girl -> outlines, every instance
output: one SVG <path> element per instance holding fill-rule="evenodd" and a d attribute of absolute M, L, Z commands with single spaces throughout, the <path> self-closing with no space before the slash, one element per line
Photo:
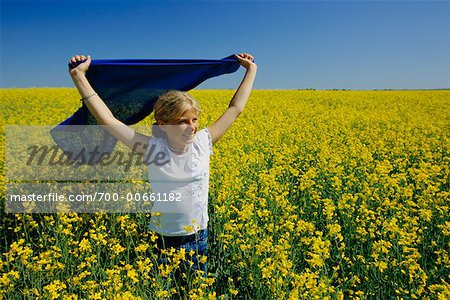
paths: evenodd
<path fill-rule="evenodd" d="M 149 228 L 158 234 L 158 248 L 185 248 L 187 252 L 194 250 L 197 255 L 193 257 L 193 263 L 192 268 L 204 271 L 206 276 L 206 265 L 200 258 L 207 254 L 207 242 L 209 163 L 209 157 L 212 153 L 212 145 L 216 143 L 231 126 L 236 119 L 243 111 L 249 97 L 255 78 L 257 66 L 253 61 L 253 55 L 242 53 L 234 56 L 246 70 L 245 76 L 230 102 L 229 106 L 219 119 L 209 126 L 199 131 L 197 122 L 198 116 L 201 111 L 197 101 L 187 93 L 178 91 L 171 91 L 159 97 L 154 106 L 154 117 L 156 121 L 153 128 L 153 136 L 151 137 L 138 133 L 114 117 L 109 109 L 102 100 L 95 92 L 86 78 L 85 74 L 89 67 L 91 60 L 91 56 L 77 55 L 71 58 L 69 64 L 87 60 L 76 67 L 68 71 L 85 104 L 100 125 L 104 125 L 109 132 L 131 149 L 139 154 L 147 156 L 151 145 L 159 153 L 164 153 L 168 163 L 157 165 L 148 165 L 149 179 L 152 186 L 152 193 L 168 193 L 163 197 L 181 197 L 184 204 L 168 207 L 156 201 L 152 208 L 152 215 Z M 164 179 L 153 182 L 153 178 Z"/>

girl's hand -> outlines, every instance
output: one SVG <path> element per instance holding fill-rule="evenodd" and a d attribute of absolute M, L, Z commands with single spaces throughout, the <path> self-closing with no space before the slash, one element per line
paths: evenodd
<path fill-rule="evenodd" d="M 72 77 L 78 75 L 84 75 L 89 68 L 91 62 L 91 58 L 89 54 L 86 58 L 84 55 L 76 55 L 69 60 L 69 63 L 77 67 L 71 68 L 70 67 L 69 72 Z M 86 60 L 85 62 L 81 63 L 79 62 Z"/>
<path fill-rule="evenodd" d="M 243 53 L 239 54 L 236 54 L 235 57 L 240 63 L 240 64 L 248 70 L 248 69 L 252 68 L 256 68 L 256 64 L 253 61 L 254 59 L 252 55 L 247 53 Z"/>

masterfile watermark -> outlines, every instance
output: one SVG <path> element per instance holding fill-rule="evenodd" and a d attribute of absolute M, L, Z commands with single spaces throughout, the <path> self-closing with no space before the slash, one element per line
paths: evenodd
<path fill-rule="evenodd" d="M 51 126 L 25 126 L 6 126 L 5 161 L 6 178 L 12 180 L 89 180 L 93 178 L 100 180 L 148 180 L 147 171 L 149 167 L 163 167 L 170 163 L 170 155 L 173 155 L 166 139 L 155 142 L 156 138 L 151 136 L 151 126 L 135 126 L 134 130 L 148 136 L 148 143 L 141 141 L 134 142 L 131 148 L 121 143 L 102 126 L 66 126 L 62 128 Z M 192 147 L 186 147 L 188 153 L 184 156 L 186 164 L 192 165 Z M 176 172 L 181 172 L 181 176 L 190 177 L 189 168 L 180 168 Z"/>
<path fill-rule="evenodd" d="M 70 166 L 77 167 L 83 165 L 93 165 L 95 163 L 102 167 L 114 164 L 118 166 L 123 166 L 123 171 L 129 171 L 134 162 L 135 167 L 143 164 L 147 166 L 154 163 L 158 167 L 167 164 L 170 160 L 165 152 L 159 152 L 155 151 L 155 145 L 148 146 L 138 142 L 134 144 L 131 151 L 115 151 L 113 154 L 109 152 L 101 152 L 99 146 L 95 146 L 91 152 L 83 148 L 78 152 L 63 151 L 56 145 L 51 146 L 45 145 L 32 145 L 27 148 L 29 156 L 26 162 L 28 166 L 35 164 L 39 166 L 43 165 L 44 162 L 50 166 Z M 141 147 L 146 150 L 148 149 L 148 154 L 144 157 L 136 152 L 137 147 Z"/>
<path fill-rule="evenodd" d="M 194 137 L 181 132 L 175 127 L 167 131 L 180 135 L 174 138 L 183 148 L 170 146 L 169 139 L 173 136 L 153 137 L 150 126 L 131 127 L 141 135 L 132 145 L 131 149 L 118 141 L 104 126 L 7 126 L 5 128 L 5 176 L 6 185 L 5 212 L 9 213 L 98 212 L 115 213 L 119 212 L 138 213 L 147 212 L 174 213 L 189 212 L 194 204 L 200 206 L 198 192 L 207 188 L 203 186 L 206 182 L 205 176 L 199 176 L 198 162 L 193 162 Z M 184 151 L 178 153 L 179 148 Z"/>
<path fill-rule="evenodd" d="M 172 213 L 189 213 L 192 209 L 192 199 L 191 190 L 181 189 L 179 187 L 174 187 L 173 191 L 168 193 L 161 193 L 149 192 L 151 189 L 147 183 L 133 183 L 129 182 L 123 183 L 98 183 L 94 182 L 76 183 L 39 183 L 6 183 L 5 213 L 47 213 L 66 212 L 89 213 L 103 212 L 104 213 L 144 213 L 156 211 L 163 214 Z"/>

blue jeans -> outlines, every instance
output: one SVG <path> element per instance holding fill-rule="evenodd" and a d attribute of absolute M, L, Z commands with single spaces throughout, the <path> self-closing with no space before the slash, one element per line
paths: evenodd
<path fill-rule="evenodd" d="M 204 271 L 203 277 L 207 277 L 207 262 L 203 263 L 200 260 L 202 256 L 207 256 L 208 250 L 208 244 L 207 242 L 208 230 L 206 229 L 198 232 L 192 235 L 180 237 L 170 237 L 158 235 L 157 245 L 159 249 L 168 249 L 173 247 L 178 250 L 184 248 L 186 252 L 186 260 L 181 267 L 182 272 L 186 272 L 198 270 Z M 163 254 L 159 252 L 158 254 L 159 256 L 158 263 L 163 264 L 169 263 L 167 257 Z M 188 253 L 192 250 L 195 252 L 191 257 Z M 189 261 L 193 263 L 191 267 Z"/>

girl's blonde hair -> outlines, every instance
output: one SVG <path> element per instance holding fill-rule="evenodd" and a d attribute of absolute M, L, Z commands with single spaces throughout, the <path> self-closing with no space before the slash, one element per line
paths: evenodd
<path fill-rule="evenodd" d="M 198 117 L 202 111 L 197 101 L 190 95 L 186 92 L 171 90 L 160 96 L 156 102 L 154 106 L 154 117 L 156 122 L 153 125 L 152 132 L 154 137 L 165 137 L 165 133 L 159 127 L 157 123 L 159 121 L 167 122 L 177 120 L 187 111 L 193 110 L 193 111 Z"/>

